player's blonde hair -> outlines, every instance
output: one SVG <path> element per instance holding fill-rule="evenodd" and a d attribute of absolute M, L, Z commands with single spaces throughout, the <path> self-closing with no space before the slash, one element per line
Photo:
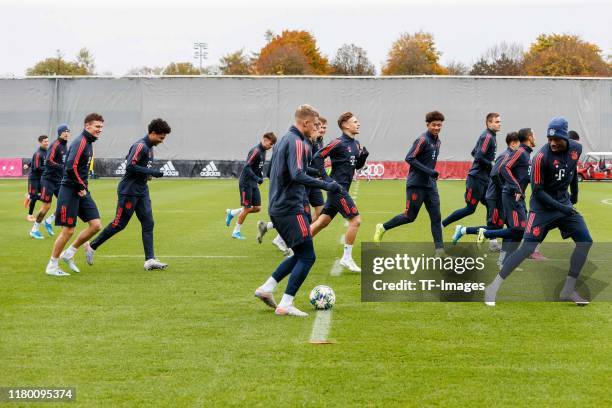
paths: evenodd
<path fill-rule="evenodd" d="M 298 106 L 298 107 L 295 112 L 295 118 L 298 120 L 302 120 L 309 119 L 317 117 L 319 117 L 319 113 L 318 112 L 315 108 L 310 105 L 306 104 L 305 104 Z"/>

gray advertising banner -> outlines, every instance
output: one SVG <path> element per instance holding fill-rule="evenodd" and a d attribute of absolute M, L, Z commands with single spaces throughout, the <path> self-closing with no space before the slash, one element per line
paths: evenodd
<path fill-rule="evenodd" d="M 29 157 L 36 148 L 36 138 L 43 133 L 54 138 L 57 125 L 65 122 L 71 126 L 75 134 L 81 130 L 84 116 L 93 111 L 105 116 L 105 129 L 95 148 L 96 158 L 124 157 L 130 145 L 146 133 L 146 126 L 151 119 L 162 116 L 172 127 L 172 133 L 156 151 L 156 157 L 166 160 L 245 160 L 248 150 L 257 143 L 264 132 L 272 131 L 281 137 L 292 123 L 295 108 L 302 103 L 313 104 L 329 121 L 327 141 L 341 134 L 335 121 L 342 112 L 352 111 L 362 124 L 358 138 L 370 151 L 370 160 L 402 161 L 413 140 L 425 129 L 424 116 L 427 111 L 440 110 L 446 117 L 441 135 L 440 161 L 468 161 L 475 141 L 484 128 L 484 116 L 491 111 L 502 113 L 502 128 L 497 141 L 502 146 L 506 132 L 532 126 L 540 144 L 545 140 L 546 125 L 553 116 L 565 115 L 571 128 L 579 132 L 585 151 L 612 151 L 612 79 L 562 78 L 404 77 L 213 77 L 97 77 L 0 79 L 0 158 Z"/>

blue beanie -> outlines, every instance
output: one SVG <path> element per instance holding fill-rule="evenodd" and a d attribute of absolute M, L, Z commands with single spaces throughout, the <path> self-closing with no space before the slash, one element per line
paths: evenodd
<path fill-rule="evenodd" d="M 549 122 L 547 133 L 547 137 L 557 137 L 561 138 L 565 140 L 569 140 L 568 131 L 568 123 L 566 119 L 562 117 L 555 117 Z"/>
<path fill-rule="evenodd" d="M 69 126 L 66 124 L 60 124 L 57 129 L 57 133 L 59 137 L 64 131 L 70 131 Z"/>

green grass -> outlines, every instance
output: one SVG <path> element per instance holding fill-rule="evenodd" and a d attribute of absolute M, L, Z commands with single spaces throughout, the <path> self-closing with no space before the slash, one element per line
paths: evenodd
<path fill-rule="evenodd" d="M 255 221 L 268 215 L 250 216 L 242 230 L 248 241 L 233 241 L 224 222 L 224 209 L 239 204 L 236 180 L 158 180 L 150 185 L 155 216 L 156 254 L 171 265 L 167 271 L 144 272 L 139 222 L 134 218 L 129 227 L 98 250 L 95 266 L 87 267 L 81 250 L 76 257 L 83 273 L 60 279 L 43 274 L 54 239 L 31 240 L 21 203 L 26 184 L 25 180 L 0 180 L 0 215 L 2 222 L 0 265 L 0 386 L 75 386 L 78 406 L 428 406 L 603 406 L 611 404 L 612 352 L 610 345 L 612 304 L 598 301 L 583 309 L 560 303 L 500 303 L 494 310 L 479 303 L 360 303 L 359 275 L 344 273 L 338 277 L 329 276 L 334 259 L 342 253 L 339 238 L 344 228 L 342 219 L 336 220 L 314 240 L 318 259 L 295 303 L 307 311 L 307 293 L 316 283 L 333 286 L 339 300 L 334 310 L 330 337 L 337 341 L 332 346 L 308 344 L 315 313 L 304 319 L 276 317 L 251 295 L 282 258 L 267 238 L 261 246 L 255 240 Z M 404 181 L 361 182 L 357 203 L 364 219 L 357 241 L 370 241 L 375 225 L 400 211 L 404 202 Z M 584 214 L 595 241 L 612 241 L 611 208 L 600 201 L 612 197 L 611 184 L 582 183 L 579 210 Z M 95 180 L 90 187 L 106 224 L 114 217 L 116 180 Z M 424 210 L 414 224 L 389 232 L 384 238 L 389 241 L 430 241 L 429 220 Z M 463 182 L 440 182 L 443 217 L 462 204 Z M 181 255 L 238 255 L 244 258 L 174 258 Z M 476 226 L 485 215 L 482 208 L 466 221 Z M 130 258 L 107 258 L 103 255 L 134 255 Z M 445 229 L 445 240 L 450 240 L 451 228 Z M 266 204 L 267 182 L 261 194 Z M 548 239 L 559 240 L 557 232 Z"/>

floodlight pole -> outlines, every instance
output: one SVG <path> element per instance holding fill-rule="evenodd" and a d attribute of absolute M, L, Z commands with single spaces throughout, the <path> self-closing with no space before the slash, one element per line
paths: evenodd
<path fill-rule="evenodd" d="M 202 61 L 206 59 L 207 57 L 207 43 L 201 42 L 194 42 L 193 45 L 194 50 L 195 50 L 194 54 L 194 58 L 199 60 L 199 69 L 200 75 L 202 72 Z"/>

